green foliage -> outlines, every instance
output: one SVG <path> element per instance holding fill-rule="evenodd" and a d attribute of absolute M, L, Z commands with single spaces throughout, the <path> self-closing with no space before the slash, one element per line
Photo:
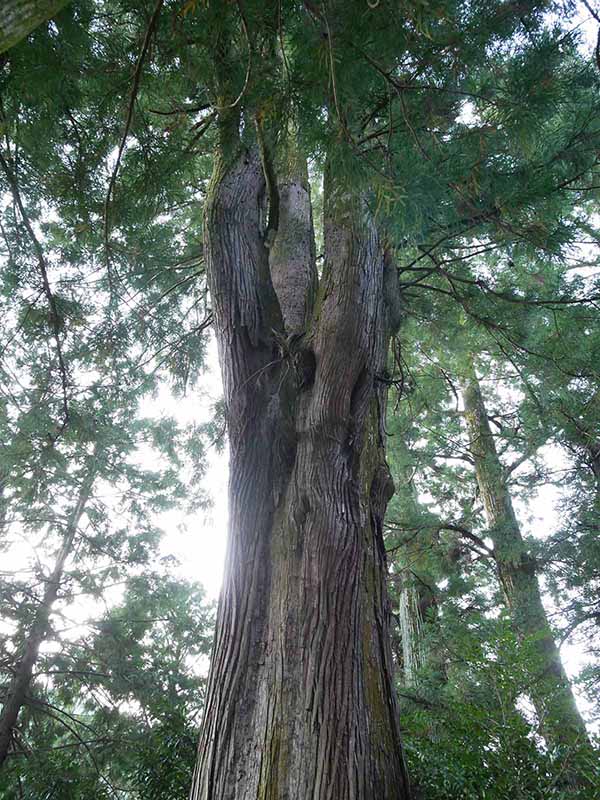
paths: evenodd
<path fill-rule="evenodd" d="M 467 632 L 459 620 L 444 620 L 445 634 L 450 641 L 448 679 L 443 685 L 429 682 L 426 670 L 422 676 L 418 695 L 399 690 L 405 697 L 402 717 L 407 757 L 419 797 L 435 800 L 467 799 L 504 800 L 517 797 L 526 800 L 559 800 L 573 797 L 590 800 L 595 796 L 598 775 L 597 758 L 574 749 L 570 752 L 552 752 L 541 747 L 525 703 L 528 686 L 528 665 L 509 628 L 508 620 L 489 621 Z M 565 777 L 565 764 L 576 767 L 585 782 L 579 787 L 573 787 Z"/>
<path fill-rule="evenodd" d="M 63 649 L 45 651 L 38 666 L 32 696 L 19 729 L 17 750 L 0 779 L 0 796 L 60 800 L 79 797 L 176 798 L 187 793 L 194 759 L 198 722 L 203 700 L 204 676 L 212 639 L 213 607 L 205 601 L 201 590 L 170 574 L 165 564 L 158 573 L 147 572 L 127 581 L 121 600 L 103 615 L 82 622 Z"/>

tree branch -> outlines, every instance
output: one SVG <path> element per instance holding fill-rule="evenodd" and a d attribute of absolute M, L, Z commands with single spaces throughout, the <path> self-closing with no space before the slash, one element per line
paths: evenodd
<path fill-rule="evenodd" d="M 68 4 L 71 0 L 2 0 L 0 11 L 0 53 L 5 52 L 19 42 L 40 25 L 54 16 Z"/>
<path fill-rule="evenodd" d="M 122 158 L 132 121 L 134 108 L 140 84 L 142 67 L 149 48 L 151 37 L 157 22 L 164 0 L 157 0 L 156 4 L 145 34 L 141 50 L 135 68 L 132 87 L 126 115 L 124 130 L 118 150 L 116 161 L 110 178 L 104 205 L 104 239 L 107 262 L 110 276 L 109 239 L 110 228 L 109 223 L 109 208 Z"/>
<path fill-rule="evenodd" d="M 50 311 L 50 322 L 56 349 L 62 387 L 63 421 L 60 431 L 64 430 L 69 420 L 68 385 L 68 375 L 60 338 L 60 317 L 55 297 L 51 288 L 48 275 L 48 266 L 42 246 L 34 231 L 24 206 L 16 177 L 8 163 L 0 152 L 0 165 L 7 179 L 15 202 L 18 208 L 24 225 L 37 255 L 38 265 L 42 280 L 43 291 L 48 303 Z"/>

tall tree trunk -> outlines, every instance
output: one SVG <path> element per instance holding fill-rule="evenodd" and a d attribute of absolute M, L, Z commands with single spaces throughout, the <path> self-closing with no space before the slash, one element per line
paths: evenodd
<path fill-rule="evenodd" d="M 402 669 L 403 683 L 408 687 L 416 687 L 418 682 L 417 678 L 419 670 L 423 668 L 425 662 L 423 646 L 423 618 L 417 585 L 409 578 L 404 578 L 400 596 L 398 613 L 402 651 Z"/>
<path fill-rule="evenodd" d="M 25 704 L 33 673 L 39 654 L 40 647 L 47 635 L 52 607 L 57 597 L 64 571 L 65 564 L 72 550 L 77 531 L 92 489 L 96 471 L 92 468 L 82 485 L 75 505 L 65 525 L 61 546 L 59 550 L 51 573 L 46 580 L 43 595 L 24 643 L 22 655 L 16 666 L 5 696 L 0 717 L 0 769 L 7 758 L 13 734 L 21 708 Z"/>
<path fill-rule="evenodd" d="M 5 487 L 5 483 L 6 477 L 4 473 L 0 472 L 0 535 L 2 535 L 6 522 L 8 510 L 8 501 L 6 496 Z"/>
<path fill-rule="evenodd" d="M 475 464 L 476 476 L 489 527 L 489 534 L 492 539 L 499 578 L 515 631 L 521 640 L 526 641 L 534 656 L 531 696 L 547 741 L 553 746 L 569 746 L 588 745 L 587 732 L 576 705 L 542 602 L 536 571 L 535 561 L 527 551 L 513 507 L 504 471 L 496 449 L 479 383 L 473 367 L 462 391 L 471 451 Z"/>
<path fill-rule="evenodd" d="M 597 495 L 597 498 L 600 497 L 600 440 L 594 439 L 593 441 L 589 442 L 587 448 L 588 460 L 595 479 Z"/>
<path fill-rule="evenodd" d="M 405 541 L 396 556 L 401 572 L 400 593 L 398 607 L 398 616 L 401 638 L 403 683 L 409 687 L 417 686 L 419 672 L 429 660 L 424 641 L 428 615 L 435 611 L 435 598 L 432 588 L 433 582 L 429 575 L 423 554 L 430 548 L 431 528 L 421 525 L 423 517 L 413 476 L 414 472 L 410 451 L 401 434 L 394 439 L 394 475 L 398 483 L 397 497 L 399 533 Z"/>
<path fill-rule="evenodd" d="M 3 0 L 0 4 L 0 53 L 4 52 L 19 42 L 41 24 L 54 16 L 68 4 L 71 0 Z"/>
<path fill-rule="evenodd" d="M 204 215 L 207 261 L 227 407 L 230 440 L 229 541 L 205 710 L 191 800 L 405 800 L 409 793 L 400 740 L 389 643 L 389 614 L 381 521 L 393 487 L 384 461 L 381 428 L 382 400 L 375 377 L 383 368 L 387 345 L 382 287 L 385 262 L 377 235 L 362 203 L 350 201 L 330 177 L 326 182 L 325 267 L 315 306 L 311 308 L 311 287 L 316 283 L 308 185 L 290 174 L 280 192 L 279 226 L 271 260 L 279 301 L 270 276 L 267 248 L 263 244 L 260 209 L 265 182 L 257 148 L 242 145 L 230 131 L 224 133 Z M 300 271 L 285 268 L 296 262 Z"/>

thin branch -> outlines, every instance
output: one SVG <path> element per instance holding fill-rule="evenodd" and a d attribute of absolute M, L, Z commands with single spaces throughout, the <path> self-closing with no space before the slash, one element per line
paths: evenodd
<path fill-rule="evenodd" d="M 485 551 L 488 556 L 495 558 L 495 552 L 492 548 L 488 547 L 482 539 L 471 531 L 463 526 L 452 523 L 443 523 L 438 526 L 438 530 L 450 530 L 459 533 Z"/>
<path fill-rule="evenodd" d="M 589 0 L 582 0 L 585 6 L 594 19 L 599 23 L 600 23 L 600 14 L 593 9 L 593 8 L 588 1 Z"/>
<path fill-rule="evenodd" d="M 9 184 L 13 198 L 19 210 L 24 225 L 37 255 L 38 265 L 42 280 L 43 292 L 47 300 L 50 310 L 50 319 L 57 356 L 61 381 L 63 409 L 63 422 L 60 429 L 61 433 L 69 422 L 68 385 L 68 375 L 60 338 L 60 317 L 55 297 L 51 288 L 48 275 L 48 266 L 42 246 L 34 231 L 24 206 L 21 196 L 16 176 L 4 157 L 0 153 L 0 164 Z"/>
<path fill-rule="evenodd" d="M 196 106 L 180 107 L 167 110 L 155 109 L 148 109 L 149 113 L 166 116 L 184 113 L 198 113 L 207 109 L 210 108 L 210 104 L 207 103 Z"/>
<path fill-rule="evenodd" d="M 104 205 L 104 240 L 108 266 L 109 262 L 109 208 L 124 150 L 133 118 L 134 109 L 139 89 L 143 64 L 150 45 L 151 37 L 157 22 L 164 0 L 158 0 L 145 33 L 141 51 L 136 64 L 133 81 L 126 117 L 124 129 L 118 151 L 117 158 L 110 179 Z"/>

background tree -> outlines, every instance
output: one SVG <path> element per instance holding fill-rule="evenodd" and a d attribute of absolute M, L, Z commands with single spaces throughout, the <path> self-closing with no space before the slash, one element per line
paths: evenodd
<path fill-rule="evenodd" d="M 51 648 L 69 648 L 69 631 L 83 624 L 77 605 L 117 600 L 120 586 L 156 557 L 160 535 L 155 515 L 184 501 L 193 507 L 204 502 L 199 485 L 185 492 L 183 476 L 198 478 L 203 470 L 203 443 L 197 429 L 193 444 L 172 419 L 145 419 L 140 405 L 168 379 L 182 389 L 195 378 L 204 350 L 192 344 L 206 317 L 202 290 L 182 303 L 178 293 L 198 273 L 198 246 L 190 253 L 185 235 L 179 232 L 175 246 L 166 222 L 152 224 L 165 205 L 175 204 L 171 217 L 189 213 L 178 189 L 171 194 L 163 183 L 157 188 L 153 208 L 129 219 L 130 246 L 152 254 L 141 271 L 134 267 L 127 287 L 119 273 L 120 260 L 110 246 L 110 222 L 103 226 L 101 209 L 112 204 L 100 174 L 121 121 L 106 120 L 109 134 L 93 136 L 86 124 L 105 104 L 108 89 L 96 75 L 81 76 L 81 59 L 89 54 L 91 71 L 98 65 L 88 47 L 91 36 L 103 29 L 95 27 L 92 4 L 82 4 L 60 22 L 73 35 L 66 51 L 55 47 L 52 31 L 38 31 L 26 47 L 15 48 L 3 63 L 1 108 L 3 141 L 0 163 L 5 193 L 1 216 L 3 262 L 1 298 L 4 323 L 2 347 L 2 548 L 6 566 L 2 586 L 6 622 L 2 640 L 2 713 L 0 717 L 0 758 L 18 750 L 32 704 L 39 713 L 39 662 Z M 113 74 L 129 70 L 129 43 L 113 49 Z M 20 89 L 32 68 L 45 78 L 24 96 Z M 169 258 L 168 266 L 157 274 L 153 258 Z M 175 344 L 184 336 L 194 355 Z M 45 90 L 59 91 L 50 105 Z M 108 34 L 111 19 L 103 18 L 104 34 Z M 150 457 L 159 466 L 146 468 Z"/>
<path fill-rule="evenodd" d="M 159 574 L 147 570 L 127 580 L 121 599 L 105 612 L 82 621 L 65 643 L 42 652 L 15 747 L 0 778 L 1 796 L 32 798 L 69 798 L 83 796 L 140 798 L 149 796 L 171 800 L 187 791 L 194 757 L 198 722 L 203 699 L 202 663 L 209 653 L 212 631 L 212 612 L 199 589 L 171 576 L 164 563 Z M 54 646 L 60 641 L 56 634 L 51 641 Z"/>
<path fill-rule="evenodd" d="M 423 507 L 416 518 L 399 505 L 390 517 L 390 544 L 394 553 L 403 551 L 398 546 L 408 535 L 411 549 L 420 548 L 428 573 L 437 564 L 437 579 L 426 578 L 436 593 L 436 638 L 445 642 L 447 684 L 431 683 L 430 676 L 440 676 L 435 663 L 419 671 L 420 692 L 400 690 L 411 701 L 407 713 L 409 759 L 415 755 L 428 765 L 433 751 L 420 752 L 427 734 L 437 743 L 443 738 L 443 725 L 435 726 L 443 715 L 459 713 L 473 738 L 473 753 L 479 746 L 490 747 L 488 737 L 500 715 L 511 730 L 512 742 L 526 761 L 536 753 L 518 744 L 531 728 L 518 711 L 524 695 L 533 696 L 539 688 L 539 658 L 534 654 L 543 639 L 533 635 L 524 646 L 491 619 L 498 596 L 494 576 L 497 542 L 483 517 L 482 493 L 472 479 L 482 438 L 493 437 L 502 454 L 503 466 L 496 456 L 497 484 L 510 485 L 521 500 L 531 497 L 531 492 L 556 480 L 565 489 L 563 469 L 553 479 L 551 462 L 556 460 L 556 451 L 544 452 L 558 431 L 544 393 L 552 387 L 543 376 L 551 372 L 558 384 L 566 385 L 577 370 L 585 371 L 590 341 L 582 332 L 594 313 L 594 286 L 569 276 L 569 264 L 563 265 L 561 301 L 555 308 L 529 292 L 489 295 L 494 288 L 486 281 L 476 282 L 476 271 L 481 268 L 474 258 L 460 277 L 476 288 L 463 306 L 478 325 L 466 325 L 463 316 L 442 311 L 445 295 L 433 306 L 406 305 L 406 314 L 419 320 L 414 329 L 406 328 L 400 379 L 404 381 L 404 410 L 400 429 L 394 421 L 389 430 L 399 438 L 400 465 L 406 460 L 404 440 L 411 432 L 420 442 L 412 445 L 412 474 L 434 513 Z M 494 412 L 489 413 L 488 434 L 475 431 L 479 447 L 471 448 L 465 434 L 463 405 L 459 393 L 459 382 L 472 381 L 470 351 L 483 352 L 487 391 L 493 386 Z M 570 769 L 592 781 L 594 759 L 577 760 L 577 746 L 552 748 L 550 762 L 544 755 L 536 768 L 530 762 L 525 772 L 531 776 L 542 768 L 547 776 L 538 786 L 539 791 L 557 791 Z M 535 556 L 538 569 L 549 575 L 566 564 L 552 566 L 552 545 L 544 529 L 525 545 Z M 446 770 L 443 756 L 440 772 L 457 793 L 467 785 L 474 766 L 466 757 L 453 775 Z M 477 656 L 493 676 L 499 659 L 507 670 L 500 686 L 491 686 L 475 666 L 473 644 L 483 647 Z M 467 686 L 477 697 L 477 707 L 457 709 L 454 704 Z M 423 325 L 422 312 L 444 320 L 444 335 Z M 489 699 L 502 696 L 502 709 L 483 701 L 478 692 L 485 685 Z M 516 347 L 508 348 L 503 338 L 498 345 L 498 330 L 507 329 Z M 486 305 L 491 302 L 507 311 L 488 316 Z M 548 319 L 555 321 L 557 336 L 547 340 Z M 541 707 L 538 731 L 547 736 L 543 726 L 548 714 Z M 423 774 L 420 760 L 411 762 L 419 778 Z M 502 746 L 502 758 L 510 756 L 508 740 Z M 514 261 L 510 265 L 513 282 L 519 276 Z M 452 603 L 457 603 L 461 617 L 453 619 Z M 548 268 L 543 277 L 550 284 L 553 272 Z M 495 768 L 486 758 L 486 769 L 493 775 Z M 561 330 L 568 339 L 557 347 Z M 505 613 L 501 622 L 505 626 L 511 617 Z M 555 692 L 546 692 L 545 700 L 551 701 Z M 425 774 L 422 781 L 429 786 L 430 775 Z M 399 450 L 392 437 L 391 452 Z M 433 636 L 425 627 L 425 641 Z M 452 569 L 444 557 L 451 556 Z M 527 592 L 528 602 L 536 593 Z M 416 741 L 410 737 L 420 730 Z M 497 778 L 498 792 L 503 781 Z"/>

